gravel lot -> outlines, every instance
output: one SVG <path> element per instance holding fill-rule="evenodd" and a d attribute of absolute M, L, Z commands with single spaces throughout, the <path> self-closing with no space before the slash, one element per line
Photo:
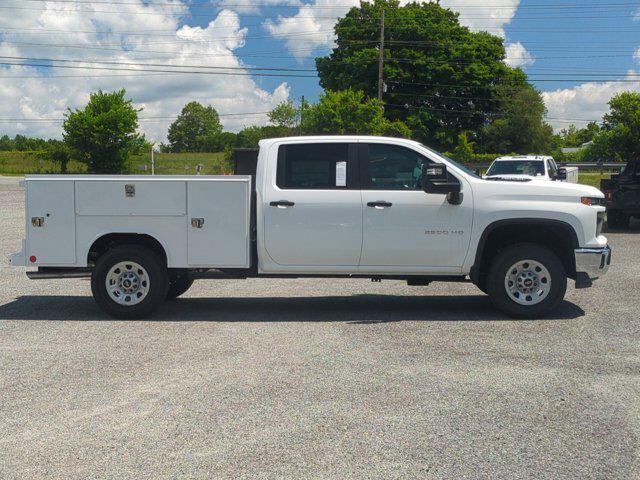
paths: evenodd
<path fill-rule="evenodd" d="M 453 283 L 411 288 L 400 282 L 371 283 L 363 280 L 299 280 L 199 281 L 182 299 L 169 303 L 149 321 L 113 321 L 94 306 L 87 280 L 28 281 L 23 270 L 6 267 L 6 255 L 19 249 L 23 231 L 23 194 L 13 179 L 0 180 L 0 479 L 89 478 L 381 478 L 440 478 L 621 479 L 640 478 L 640 225 L 627 233 L 609 233 L 615 260 L 609 275 L 592 289 L 577 291 L 570 287 L 566 301 L 555 318 L 536 321 L 510 321 L 492 309 L 488 299 L 472 286 Z"/>

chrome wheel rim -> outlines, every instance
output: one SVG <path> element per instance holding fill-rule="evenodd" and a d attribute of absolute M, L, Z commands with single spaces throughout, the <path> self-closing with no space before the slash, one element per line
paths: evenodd
<path fill-rule="evenodd" d="M 507 293 L 510 299 L 521 305 L 529 306 L 538 304 L 544 300 L 549 294 L 551 289 L 551 276 L 547 268 L 539 262 L 534 260 L 521 260 L 511 266 L 507 271 L 504 284 Z"/>
<path fill-rule="evenodd" d="M 111 268 L 107 274 L 105 283 L 107 291 L 111 299 L 120 305 L 127 306 L 132 306 L 140 303 L 146 298 L 149 292 L 150 282 L 147 271 L 138 263 L 125 261 L 116 264 Z"/>

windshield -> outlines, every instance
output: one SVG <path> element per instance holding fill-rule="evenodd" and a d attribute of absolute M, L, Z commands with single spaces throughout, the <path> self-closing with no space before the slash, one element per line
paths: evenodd
<path fill-rule="evenodd" d="M 481 178 L 476 172 L 461 164 L 452 159 L 447 156 L 428 147 L 422 144 L 419 144 L 428 151 L 433 153 L 443 158 L 455 166 L 469 175 L 477 178 Z"/>
<path fill-rule="evenodd" d="M 514 160 L 510 160 L 506 161 L 495 161 L 487 172 L 486 176 L 499 175 L 523 175 L 536 176 L 538 175 L 543 176 L 545 172 L 544 167 L 544 162 L 540 161 Z"/>

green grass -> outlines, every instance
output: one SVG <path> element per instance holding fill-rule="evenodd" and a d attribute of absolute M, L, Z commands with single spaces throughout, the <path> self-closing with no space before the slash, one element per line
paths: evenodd
<path fill-rule="evenodd" d="M 155 154 L 156 174 L 174 175 L 179 174 L 195 174 L 197 165 L 203 165 L 202 174 L 208 175 L 230 173 L 232 168 L 224 159 L 224 153 L 186 153 L 182 154 Z M 46 174 L 56 174 L 61 172 L 58 164 L 41 158 L 41 152 L 0 152 L 0 175 Z M 132 156 L 127 163 L 127 169 L 125 173 L 134 174 L 151 174 L 150 154 Z M 68 164 L 68 173 L 86 173 L 86 165 L 73 161 Z M 142 170 L 145 165 L 147 170 Z"/>
<path fill-rule="evenodd" d="M 593 186 L 599 189 L 600 187 L 600 181 L 603 179 L 611 179 L 611 173 L 605 173 L 601 174 L 598 172 L 585 172 L 579 171 L 579 183 L 587 185 Z"/>
<path fill-rule="evenodd" d="M 160 153 L 155 155 L 155 174 L 174 175 L 195 174 L 197 165 L 203 165 L 201 174 L 206 175 L 214 175 L 231 173 L 231 167 L 224 159 L 224 153 Z M 128 166 L 129 173 L 136 174 L 151 174 L 151 162 L 150 153 L 144 155 L 134 156 L 129 159 Z M 146 170 L 142 169 L 146 166 Z"/>

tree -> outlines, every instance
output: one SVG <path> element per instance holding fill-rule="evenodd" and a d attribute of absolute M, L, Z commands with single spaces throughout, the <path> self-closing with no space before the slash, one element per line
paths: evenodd
<path fill-rule="evenodd" d="M 211 106 L 206 107 L 195 101 L 184 106 L 179 116 L 171 125 L 168 132 L 168 138 L 170 150 L 177 153 L 182 152 L 198 152 L 211 151 L 207 149 L 218 140 L 215 139 L 222 133 L 222 128 L 217 111 Z"/>
<path fill-rule="evenodd" d="M 303 131 L 308 134 L 349 134 L 382 135 L 409 137 L 411 133 L 407 126 L 399 121 L 390 121 L 385 118 L 382 103 L 376 99 L 366 98 L 363 92 L 349 89 L 337 92 L 326 91 L 320 98 L 318 103 L 305 109 L 302 124 Z"/>
<path fill-rule="evenodd" d="M 627 161 L 640 155 L 640 93 L 632 92 L 625 92 L 612 97 L 609 103 L 610 111 L 605 115 L 601 132 L 595 136 L 593 145 L 587 150 L 585 157 L 592 160 L 608 160 Z"/>
<path fill-rule="evenodd" d="M 268 114 L 269 119 L 272 124 L 279 127 L 294 128 L 298 122 L 299 118 L 299 111 L 295 106 L 291 100 L 289 100 L 279 104 L 271 111 Z"/>
<path fill-rule="evenodd" d="M 466 132 L 463 132 L 458 135 L 458 143 L 452 153 L 454 158 L 459 162 L 468 163 L 472 162 L 474 154 L 474 142 L 470 142 Z"/>
<path fill-rule="evenodd" d="M 286 127 L 274 126 L 251 126 L 245 128 L 238 133 L 236 139 L 235 146 L 239 148 L 258 148 L 258 142 L 263 139 L 270 138 L 274 138 L 290 136 L 293 134 L 291 129 Z"/>
<path fill-rule="evenodd" d="M 44 157 L 60 165 L 60 170 L 62 174 L 67 174 L 67 166 L 71 158 L 71 153 L 70 149 L 66 143 L 62 141 L 56 140 L 50 140 L 44 153 Z"/>
<path fill-rule="evenodd" d="M 75 150 L 79 159 L 87 164 L 89 173 L 119 173 L 123 171 L 129 154 L 139 137 L 136 133 L 138 126 L 138 110 L 134 108 L 130 99 L 125 99 L 126 93 L 124 89 L 119 91 L 107 93 L 100 90 L 90 95 L 90 100 L 84 109 L 68 110 L 63 125 L 64 133 L 63 137 L 68 146 Z"/>
<path fill-rule="evenodd" d="M 590 122 L 584 129 L 578 129 L 575 125 L 571 125 L 568 129 L 563 129 L 559 132 L 562 139 L 562 142 L 565 147 L 571 147 L 576 148 L 582 146 L 582 145 L 591 141 L 599 134 L 601 129 L 599 125 L 594 122 Z"/>
<path fill-rule="evenodd" d="M 335 25 L 336 47 L 330 55 L 315 59 L 321 86 L 334 91 L 350 88 L 362 91 L 369 97 L 377 97 L 380 20 L 383 8 L 386 22 L 384 55 L 385 115 L 389 120 L 401 120 L 411 128 L 414 137 L 437 147 L 448 149 L 455 147 L 459 131 L 471 131 L 475 137 L 489 120 L 502 109 L 496 86 L 502 86 L 517 89 L 526 85 L 526 76 L 521 70 L 511 68 L 504 63 L 506 55 L 502 38 L 483 32 L 473 32 L 459 24 L 458 14 L 435 3 L 410 3 L 400 8 L 398 0 L 379 0 L 374 3 L 362 3 L 360 7 L 354 7 Z"/>
<path fill-rule="evenodd" d="M 483 130 L 482 136 L 484 149 L 489 152 L 511 152 L 524 154 L 531 153 L 546 153 L 550 150 L 553 128 L 544 121 L 544 116 L 547 111 L 543 100 L 539 92 L 530 86 L 525 86 L 514 93 L 511 88 L 502 89 L 500 99 L 504 109 L 495 116 L 494 120 Z"/>

